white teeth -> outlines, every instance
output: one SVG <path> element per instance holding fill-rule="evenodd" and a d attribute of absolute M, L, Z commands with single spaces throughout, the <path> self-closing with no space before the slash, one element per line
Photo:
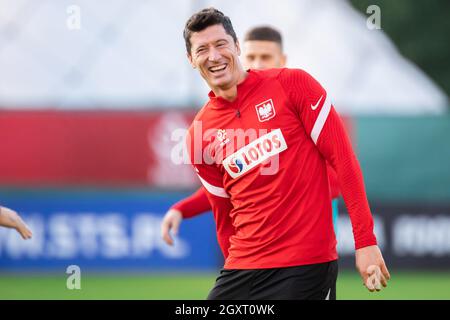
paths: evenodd
<path fill-rule="evenodd" d="M 213 72 L 220 71 L 226 68 L 226 64 L 221 65 L 217 66 L 215 66 L 208 69 Z"/>

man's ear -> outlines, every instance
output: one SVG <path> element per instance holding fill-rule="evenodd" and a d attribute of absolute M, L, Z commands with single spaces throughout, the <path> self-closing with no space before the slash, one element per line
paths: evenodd
<path fill-rule="evenodd" d="M 187 59 L 188 57 L 189 62 L 194 69 L 196 68 L 195 64 L 192 57 L 190 53 L 186 53 Z"/>
<path fill-rule="evenodd" d="M 238 56 L 242 55 L 241 54 L 240 44 L 238 40 L 237 40 L 235 44 L 236 46 Z"/>

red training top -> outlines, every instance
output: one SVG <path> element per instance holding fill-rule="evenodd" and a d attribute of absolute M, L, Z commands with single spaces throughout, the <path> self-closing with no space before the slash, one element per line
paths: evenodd
<path fill-rule="evenodd" d="M 246 78 L 237 88 L 237 97 L 232 103 L 210 92 L 208 103 L 200 110 L 188 131 L 187 144 L 191 161 L 200 178 L 212 207 L 216 223 L 219 243 L 226 257 L 224 269 L 252 269 L 284 267 L 320 263 L 337 259 L 336 241 L 332 223 L 330 190 L 327 175 L 326 160 L 334 168 L 344 200 L 352 223 L 356 249 L 376 244 L 376 238 L 373 232 L 373 221 L 366 196 L 361 170 L 340 118 L 334 109 L 327 93 L 311 75 L 299 69 L 272 69 L 261 71 L 250 70 Z"/>

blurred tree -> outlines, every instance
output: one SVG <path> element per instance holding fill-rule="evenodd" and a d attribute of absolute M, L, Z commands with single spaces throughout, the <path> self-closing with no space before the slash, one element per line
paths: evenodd
<path fill-rule="evenodd" d="M 381 10 L 381 27 L 393 41 L 395 43 L 402 55 L 411 60 L 423 70 L 450 96 L 450 0 L 350 0 L 354 7 L 367 16 L 366 9 L 371 5 L 378 5 Z"/>

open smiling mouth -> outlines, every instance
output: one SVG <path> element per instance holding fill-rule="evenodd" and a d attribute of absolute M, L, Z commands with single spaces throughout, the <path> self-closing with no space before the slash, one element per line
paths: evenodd
<path fill-rule="evenodd" d="M 221 64 L 216 66 L 210 67 L 208 68 L 209 72 L 213 73 L 213 74 L 217 73 L 221 73 L 220 72 L 225 70 L 227 66 L 226 62 L 225 64 Z"/>

